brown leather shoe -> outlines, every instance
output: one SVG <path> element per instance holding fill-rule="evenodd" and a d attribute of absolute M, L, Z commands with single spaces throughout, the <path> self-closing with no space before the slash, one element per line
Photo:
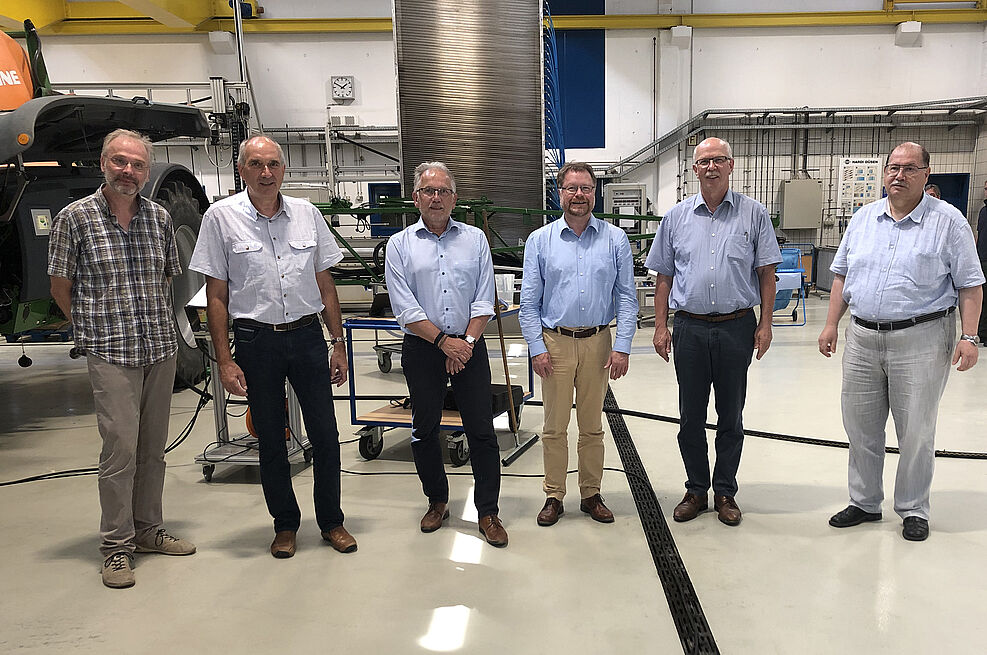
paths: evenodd
<path fill-rule="evenodd" d="M 741 512 L 733 497 L 729 496 L 714 495 L 714 507 L 718 514 L 719 520 L 726 525 L 735 526 L 740 524 L 742 516 Z"/>
<path fill-rule="evenodd" d="M 687 492 L 684 496 L 682 501 L 676 506 L 673 512 L 673 519 L 677 522 L 684 522 L 694 519 L 699 513 L 708 509 L 708 498 L 705 496 L 700 496 Z"/>
<path fill-rule="evenodd" d="M 508 543 L 508 534 L 497 514 L 490 514 L 479 519 L 479 530 L 489 544 L 498 547 L 505 547 Z"/>
<path fill-rule="evenodd" d="M 427 511 L 421 520 L 421 531 L 424 533 L 430 533 L 438 530 L 441 526 L 444 520 L 449 518 L 450 514 L 447 508 L 447 503 L 430 503 Z"/>
<path fill-rule="evenodd" d="M 354 537 L 342 526 L 338 526 L 328 531 L 321 532 L 322 539 L 330 543 L 335 550 L 342 553 L 349 553 L 357 551 L 357 543 Z"/>
<path fill-rule="evenodd" d="M 270 548 L 271 554 L 276 558 L 282 559 L 291 557 L 295 554 L 296 548 L 296 531 L 277 531 Z"/>
<path fill-rule="evenodd" d="M 593 496 L 581 500 L 580 505 L 580 510 L 589 514 L 596 521 L 604 523 L 610 523 L 614 522 L 614 517 L 611 511 L 606 507 L 600 494 L 598 493 Z"/>
<path fill-rule="evenodd" d="M 549 497 L 546 501 L 544 506 L 537 516 L 537 524 L 540 526 L 550 526 L 555 524 L 564 513 L 564 508 L 561 500 L 551 497 Z"/>

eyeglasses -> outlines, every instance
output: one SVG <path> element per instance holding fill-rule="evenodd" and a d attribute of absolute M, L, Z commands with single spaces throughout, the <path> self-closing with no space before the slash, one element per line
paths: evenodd
<path fill-rule="evenodd" d="M 246 164 L 246 168 L 256 171 L 260 171 L 266 167 L 273 171 L 281 169 L 283 164 L 278 160 L 272 160 L 265 162 L 258 160 L 249 160 Z"/>
<path fill-rule="evenodd" d="M 732 159 L 731 157 L 717 156 L 717 157 L 700 159 L 693 162 L 700 168 L 708 168 L 710 164 L 714 164 L 717 166 L 721 166 Z"/>
<path fill-rule="evenodd" d="M 560 188 L 562 191 L 571 195 L 575 195 L 577 192 L 581 192 L 585 195 L 589 195 L 595 190 L 595 186 L 568 186 Z"/>
<path fill-rule="evenodd" d="M 899 172 L 903 173 L 906 177 L 910 177 L 916 174 L 921 170 L 925 170 L 929 168 L 928 166 L 924 167 L 919 167 L 911 165 L 887 164 L 884 169 L 885 173 L 892 176 L 896 176 Z"/>
<path fill-rule="evenodd" d="M 455 192 L 451 189 L 447 188 L 424 187 L 417 189 L 417 192 L 429 197 L 438 196 L 445 198 L 452 195 Z"/>
<path fill-rule="evenodd" d="M 142 173 L 148 169 L 148 163 L 138 160 L 131 160 L 119 155 L 110 157 L 109 162 L 116 168 L 123 170 L 129 165 L 134 172 Z"/>

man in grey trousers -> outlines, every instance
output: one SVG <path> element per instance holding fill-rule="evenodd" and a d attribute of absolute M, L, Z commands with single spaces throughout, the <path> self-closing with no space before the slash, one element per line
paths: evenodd
<path fill-rule="evenodd" d="M 101 513 L 102 581 L 109 588 L 126 588 L 135 584 L 132 562 L 135 552 L 187 555 L 195 553 L 195 545 L 171 535 L 161 526 L 166 444 L 178 345 L 172 317 L 170 278 L 181 273 L 171 217 L 163 207 L 138 195 L 148 179 L 153 144 L 145 137 L 129 130 L 115 130 L 104 139 L 100 163 L 106 182 L 94 193 L 65 207 L 55 219 L 50 237 L 48 270 L 52 296 L 73 326 L 76 345 L 86 353 L 102 447 L 99 462 L 98 484 Z"/>
<path fill-rule="evenodd" d="M 834 276 L 826 324 L 818 339 L 819 351 L 827 357 L 836 352 L 838 322 L 848 308 L 851 314 L 843 357 L 842 415 L 849 442 L 849 506 L 829 519 L 830 526 L 844 528 L 882 519 L 885 430 L 889 410 L 893 417 L 900 450 L 894 494 L 894 509 L 903 520 L 903 538 L 912 541 L 924 541 L 929 535 L 930 494 L 934 465 L 934 441 L 938 407 L 952 363 L 962 372 L 974 366 L 978 360 L 977 333 L 984 279 L 970 226 L 963 215 L 949 204 L 923 192 L 930 173 L 930 153 L 917 143 L 903 143 L 893 150 L 883 171 L 887 197 L 862 207 L 854 215 L 831 266 Z M 958 303 L 962 332 L 959 341 L 956 337 L 956 308 Z"/>

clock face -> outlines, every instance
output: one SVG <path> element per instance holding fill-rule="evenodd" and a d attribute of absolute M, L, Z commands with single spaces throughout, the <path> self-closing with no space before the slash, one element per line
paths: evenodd
<path fill-rule="evenodd" d="M 354 96 L 354 80 L 353 76 L 333 76 L 331 79 L 331 91 L 333 99 L 352 99 Z"/>

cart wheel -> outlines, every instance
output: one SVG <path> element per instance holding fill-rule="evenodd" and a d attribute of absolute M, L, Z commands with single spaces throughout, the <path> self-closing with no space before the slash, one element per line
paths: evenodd
<path fill-rule="evenodd" d="M 373 430 L 363 434 L 360 439 L 358 445 L 360 456 L 367 460 L 371 460 L 375 459 L 381 454 L 383 447 L 382 430 L 379 428 L 374 428 Z"/>
<path fill-rule="evenodd" d="M 215 468 L 215 466 L 211 464 L 207 464 L 202 466 L 202 473 L 204 478 L 206 482 L 211 482 Z"/>
<path fill-rule="evenodd" d="M 798 313 L 796 308 L 792 313 L 792 320 L 793 322 L 797 321 L 797 319 Z"/>
<path fill-rule="evenodd" d="M 382 352 L 378 354 L 378 364 L 379 370 L 383 373 L 389 373 L 392 369 L 391 353 L 386 352 Z"/>
<path fill-rule="evenodd" d="M 313 456 L 311 449 L 304 449 L 303 454 L 304 462 L 307 464 L 311 464 Z"/>
<path fill-rule="evenodd" d="M 459 467 L 467 463 L 470 457 L 470 452 L 468 444 L 465 440 L 463 440 L 450 445 L 450 460 L 453 466 Z"/>

